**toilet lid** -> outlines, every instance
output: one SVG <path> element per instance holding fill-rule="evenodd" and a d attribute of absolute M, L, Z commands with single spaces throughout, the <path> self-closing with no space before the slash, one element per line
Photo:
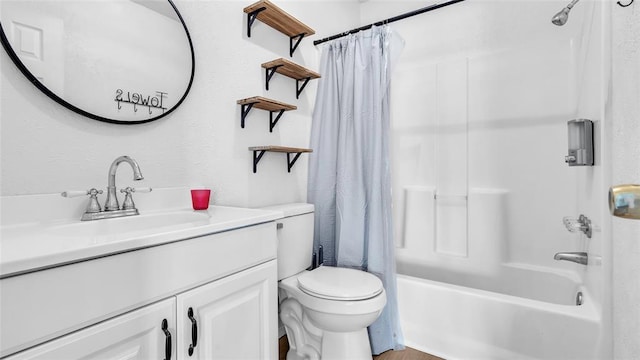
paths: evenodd
<path fill-rule="evenodd" d="M 383 289 L 382 282 L 375 275 L 359 270 L 326 266 L 322 266 L 311 271 L 306 272 L 298 277 L 298 286 L 304 292 L 312 296 L 333 300 L 362 300 L 371 298 L 381 293 Z"/>

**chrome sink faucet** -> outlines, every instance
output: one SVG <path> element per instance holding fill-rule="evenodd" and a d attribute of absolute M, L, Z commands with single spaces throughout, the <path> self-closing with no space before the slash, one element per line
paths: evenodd
<path fill-rule="evenodd" d="M 587 265 L 588 261 L 588 254 L 585 252 L 560 252 L 555 254 L 554 259 L 557 260 L 564 260 L 573 262 L 584 265 Z"/>
<path fill-rule="evenodd" d="M 128 156 L 120 156 L 113 161 L 109 169 L 108 180 L 107 195 L 104 208 L 105 211 L 113 211 L 120 210 L 119 203 L 117 198 L 116 191 L 115 179 L 117 170 L 119 165 L 124 162 L 128 163 L 131 167 L 133 171 L 133 180 L 138 181 L 144 179 L 141 173 L 138 163 L 133 159 Z"/>
<path fill-rule="evenodd" d="M 139 211 L 135 206 L 132 196 L 132 192 L 151 192 L 152 188 L 133 188 L 129 187 L 119 190 L 126 195 L 121 208 L 116 193 L 115 177 L 119 165 L 124 162 L 128 163 L 133 170 L 133 180 L 143 180 L 138 163 L 133 159 L 127 156 L 120 156 L 114 160 L 109 169 L 107 193 L 104 210 L 100 206 L 97 196 L 104 191 L 93 188 L 86 191 L 66 191 L 60 194 L 64 197 L 73 197 L 89 195 L 89 203 L 84 214 L 82 215 L 81 220 L 84 221 L 106 219 L 126 216 L 139 215 Z"/>

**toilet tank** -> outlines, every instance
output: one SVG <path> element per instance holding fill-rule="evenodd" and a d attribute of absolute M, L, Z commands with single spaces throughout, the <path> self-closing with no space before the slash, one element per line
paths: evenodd
<path fill-rule="evenodd" d="M 314 205 L 305 203 L 291 203 L 262 208 L 266 210 L 281 211 L 284 217 L 279 220 L 275 220 L 278 224 L 277 236 L 278 242 L 277 246 L 278 280 L 286 278 L 296 274 L 306 269 L 311 266 L 313 245 L 314 219 Z"/>

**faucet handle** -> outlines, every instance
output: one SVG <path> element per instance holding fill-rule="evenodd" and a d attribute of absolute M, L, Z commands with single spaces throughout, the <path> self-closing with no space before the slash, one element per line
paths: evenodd
<path fill-rule="evenodd" d="M 82 196 L 89 195 L 93 195 L 102 194 L 103 192 L 102 190 L 98 190 L 94 188 L 84 191 L 74 191 L 76 190 L 69 191 L 65 191 L 61 193 L 61 196 L 69 198 Z"/>
<path fill-rule="evenodd" d="M 148 187 L 139 187 L 137 188 L 127 187 L 120 190 L 121 193 L 125 193 L 125 198 L 123 202 L 122 209 L 122 210 L 135 209 L 135 203 L 133 202 L 132 195 L 130 195 L 134 192 L 138 192 L 147 193 L 152 191 L 152 188 Z"/>
<path fill-rule="evenodd" d="M 122 193 L 129 194 L 134 192 L 147 193 L 151 192 L 152 190 L 152 188 L 148 187 L 137 187 L 133 188 L 131 187 L 127 187 L 119 190 Z"/>
<path fill-rule="evenodd" d="M 97 198 L 97 195 L 103 193 L 103 190 L 98 190 L 94 188 L 91 188 L 87 193 L 90 197 L 90 199 L 89 204 L 86 209 L 86 213 L 98 213 L 102 211 L 102 210 Z"/>
<path fill-rule="evenodd" d="M 98 190 L 94 188 L 85 191 L 66 191 L 61 193 L 61 196 L 69 198 L 74 197 L 90 195 L 89 203 L 86 209 L 86 213 L 98 213 L 102 210 L 97 198 L 97 195 L 103 193 L 103 190 Z"/>
<path fill-rule="evenodd" d="M 147 193 L 151 192 L 152 190 L 152 188 L 148 187 L 134 187 L 136 188 L 132 188 L 132 192 Z"/>

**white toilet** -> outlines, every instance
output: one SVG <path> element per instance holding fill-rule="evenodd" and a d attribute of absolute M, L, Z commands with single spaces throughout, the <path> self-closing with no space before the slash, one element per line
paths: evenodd
<path fill-rule="evenodd" d="M 314 219 L 314 207 L 310 204 L 285 204 L 266 208 L 283 212 L 282 226 L 278 225 L 278 252 L 279 308 L 280 318 L 285 327 L 290 347 L 286 360 L 311 359 L 362 359 L 371 360 L 372 356 L 366 327 L 377 319 L 386 303 L 386 295 L 382 283 L 376 276 L 360 270 L 322 266 L 312 270 L 307 270 L 311 265 L 312 257 Z"/>

